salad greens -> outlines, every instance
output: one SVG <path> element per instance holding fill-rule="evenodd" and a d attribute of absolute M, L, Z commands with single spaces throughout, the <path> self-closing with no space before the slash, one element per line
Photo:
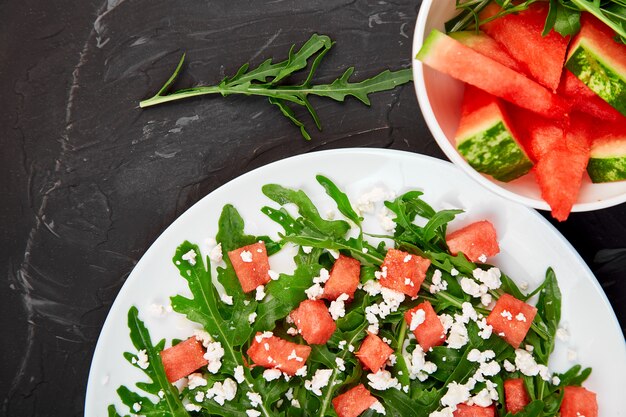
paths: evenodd
<path fill-rule="evenodd" d="M 353 67 L 348 68 L 341 76 L 329 84 L 313 84 L 312 79 L 321 62 L 334 43 L 328 36 L 315 34 L 296 52 L 294 44 L 289 52 L 288 59 L 274 64 L 270 58 L 251 70 L 247 62 L 231 77 L 226 77 L 217 85 L 192 87 L 169 93 L 167 92 L 176 80 L 182 68 L 185 58 L 184 53 L 174 72 L 153 97 L 139 102 L 142 108 L 164 103 L 203 95 L 218 94 L 223 96 L 238 94 L 268 97 L 269 102 L 277 106 L 283 115 L 293 122 L 299 128 L 302 135 L 307 140 L 312 139 L 304 124 L 296 115 L 289 103 L 302 106 L 309 112 L 317 128 L 321 131 L 321 122 L 309 99 L 309 96 L 327 97 L 337 101 L 343 102 L 347 96 L 352 96 L 366 105 L 370 105 L 369 94 L 392 89 L 413 80 L 411 69 L 403 69 L 396 71 L 386 70 L 371 78 L 355 83 L 348 81 L 354 71 Z M 309 66 L 305 80 L 297 85 L 288 85 L 282 84 L 287 78 Z"/>
<path fill-rule="evenodd" d="M 447 226 L 462 210 L 436 211 L 422 199 L 420 191 L 410 191 L 384 203 L 394 217 L 395 231 L 388 235 L 371 235 L 363 231 L 362 214 L 354 208 L 347 196 L 329 179 L 321 175 L 316 178 L 346 220 L 324 219 L 306 193 L 273 184 L 263 186 L 263 194 L 281 206 L 296 205 L 299 215 L 295 218 L 283 207 L 264 207 L 260 210 L 283 228 L 278 240 L 245 234 L 243 220 L 233 205 L 226 205 L 221 213 L 216 239 L 226 252 L 263 240 L 270 256 L 290 244 L 300 245 L 294 259 L 296 267 L 292 274 L 283 274 L 265 286 L 265 297 L 261 300 L 242 291 L 228 256 L 217 269 L 216 281 L 212 278 L 210 259 L 199 256 L 189 263 L 189 251 L 200 254 L 198 246 L 186 241 L 177 248 L 173 261 L 191 291 L 190 299 L 179 294 L 170 298 L 173 310 L 198 323 L 223 350 L 220 368 L 201 373 L 206 385 L 176 386 L 168 382 L 159 353 L 166 345 L 165 339 L 153 345 L 148 330 L 139 318 L 137 308 L 132 307 L 127 315 L 130 336 L 137 353 L 125 353 L 125 358 L 149 377 L 151 383 L 137 383 L 135 387 L 145 395 L 121 385 L 117 391 L 123 404 L 134 414 L 163 417 L 202 416 L 337 416 L 331 402 L 338 394 L 362 382 L 384 407 L 387 416 L 428 417 L 442 408 L 442 400 L 452 384 L 465 384 L 476 376 L 481 364 L 471 357 L 475 350 L 492 353 L 496 363 L 503 366 L 497 374 L 475 382 L 472 393 L 487 389 L 496 390 L 498 399 L 494 401 L 500 416 L 509 416 L 504 405 L 503 380 L 511 378 L 523 378 L 532 401 L 517 417 L 557 417 L 565 385 L 581 385 L 592 370 L 576 365 L 560 375 L 530 375 L 520 367 L 513 366 L 520 351 L 532 356 L 538 365 L 546 365 L 553 350 L 561 313 L 561 295 L 554 271 L 548 268 L 544 282 L 533 292 L 526 294 L 505 274 L 501 275 L 502 287 L 489 293 L 495 299 L 506 292 L 524 301 L 538 294 L 537 314 L 525 339 L 526 348 L 515 349 L 495 334 L 484 337 L 479 319 L 490 312 L 482 303 L 464 292 L 459 283 L 460 276 L 470 277 L 476 268 L 488 270 L 491 265 L 471 263 L 461 254 L 454 256 L 449 253 L 445 239 Z M 307 376 L 265 380 L 262 367 L 250 367 L 246 352 L 255 332 L 273 331 L 276 336 L 303 344 L 301 336 L 290 336 L 285 318 L 307 297 L 305 293 L 323 268 L 330 270 L 337 251 L 361 261 L 361 287 L 336 322 L 337 328 L 326 345 L 314 345 L 307 361 Z M 429 259 L 432 264 L 417 300 L 406 300 L 379 320 L 379 334 L 393 349 L 395 357 L 386 367 L 397 384 L 386 389 L 371 383 L 354 353 L 369 331 L 368 308 L 384 301 L 384 294 L 367 291 L 366 287 L 374 283 L 387 249 L 386 242 L 393 242 L 394 246 Z M 476 320 L 467 320 L 467 342 L 458 349 L 447 345 L 438 346 L 426 353 L 426 359 L 436 366 L 429 374 L 415 367 L 415 351 L 419 348 L 404 319 L 404 312 L 424 300 L 429 300 L 437 313 L 457 317 L 471 311 L 478 315 Z M 306 388 L 305 381 L 321 369 L 333 371 L 318 395 Z M 226 400 L 210 393 L 216 387 L 233 383 L 237 379 L 236 391 Z M 436 270 L 447 287 L 439 291 L 431 291 Z M 108 409 L 109 417 L 121 416 L 112 404 Z M 141 353 L 147 355 L 147 365 L 137 361 Z M 361 415 L 371 417 L 377 412 L 370 408 Z M 232 299 L 226 303 L 218 286 Z M 377 244 L 369 242 L 373 237 L 384 238 Z M 258 393 L 261 401 L 253 401 Z"/>
<path fill-rule="evenodd" d="M 616 41 L 626 44 L 626 0 L 526 0 L 518 2 L 511 0 L 456 0 L 456 7 L 462 12 L 446 23 L 446 32 L 454 32 L 468 29 L 473 27 L 477 28 L 482 24 L 496 19 L 505 15 L 526 10 L 530 5 L 539 1 L 549 1 L 550 8 L 544 27 L 543 36 L 547 35 L 552 29 L 564 36 L 576 34 L 580 29 L 580 12 L 589 12 L 595 16 L 618 34 Z M 479 14 L 486 6 L 493 2 L 501 6 L 501 11 L 489 18 L 480 21 Z"/>

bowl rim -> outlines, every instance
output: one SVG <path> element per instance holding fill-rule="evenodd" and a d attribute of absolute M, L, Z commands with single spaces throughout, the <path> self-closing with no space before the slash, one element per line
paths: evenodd
<path fill-rule="evenodd" d="M 504 188 L 492 180 L 486 177 L 471 167 L 452 145 L 440 126 L 429 101 L 424 78 L 423 64 L 415 58 L 423 43 L 428 15 L 433 4 L 443 0 L 423 0 L 418 13 L 413 39 L 411 59 L 415 91 L 420 109 L 430 131 L 438 145 L 451 162 L 460 167 L 463 172 L 492 192 L 508 199 L 536 209 L 551 211 L 550 207 L 544 200 L 525 196 Z M 571 212 L 581 212 L 597 210 L 614 206 L 626 202 L 626 192 L 608 198 L 590 202 L 580 203 L 574 203 Z"/>

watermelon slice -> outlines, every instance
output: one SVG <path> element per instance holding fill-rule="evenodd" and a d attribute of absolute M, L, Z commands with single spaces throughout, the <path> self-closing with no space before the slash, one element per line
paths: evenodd
<path fill-rule="evenodd" d="M 255 364 L 267 368 L 274 368 L 279 369 L 287 375 L 295 375 L 298 370 L 304 366 L 311 351 L 311 347 L 290 342 L 273 335 L 270 336 L 263 333 L 258 332 L 253 339 L 253 341 L 247 352 L 248 355 Z"/>
<path fill-rule="evenodd" d="M 420 256 L 394 249 L 390 249 L 387 253 L 381 268 L 382 274 L 380 281 L 381 285 L 396 291 L 401 292 L 411 297 L 416 296 L 426 276 L 426 272 L 430 265 L 430 260 L 420 257 Z"/>
<path fill-rule="evenodd" d="M 360 281 L 360 262 L 353 258 L 346 256 L 340 254 L 339 258 L 335 262 L 331 270 L 329 280 L 325 283 L 323 297 L 324 299 L 334 300 L 344 293 L 348 295 L 352 299 Z"/>
<path fill-rule="evenodd" d="M 493 327 L 493 332 L 497 334 L 504 339 L 515 348 L 518 348 L 530 328 L 538 309 L 506 293 L 499 298 L 490 314 L 486 319 L 487 323 Z"/>
<path fill-rule="evenodd" d="M 579 78 L 582 82 L 623 115 L 626 116 L 626 45 L 617 43 L 613 39 L 615 35 L 612 30 L 588 13 L 584 13 L 582 17 L 581 30 L 573 41 L 567 58 L 566 67 Z"/>
<path fill-rule="evenodd" d="M 526 389 L 523 378 L 518 378 L 514 379 L 509 379 L 504 381 L 504 387 L 506 407 L 507 411 L 513 414 L 520 412 L 530 403 L 530 398 Z"/>
<path fill-rule="evenodd" d="M 412 330 L 418 342 L 424 351 L 428 351 L 433 347 L 438 346 L 443 344 L 445 340 L 445 330 L 438 316 L 429 301 L 426 301 L 405 312 L 405 319 L 410 330 L 414 325 L 414 319 L 417 326 Z"/>
<path fill-rule="evenodd" d="M 482 220 L 471 224 L 451 233 L 446 236 L 446 242 L 451 253 L 456 256 L 460 251 L 472 262 L 478 261 L 482 256 L 489 257 L 495 256 L 500 251 L 495 228 L 488 220 Z"/>
<path fill-rule="evenodd" d="M 593 183 L 608 182 L 626 180 L 626 124 L 614 125 L 614 129 L 594 140 L 591 146 L 590 156 L 587 171 Z"/>
<path fill-rule="evenodd" d="M 363 384 L 359 384 L 342 394 L 335 397 L 332 401 L 335 412 L 337 413 L 338 417 L 357 417 L 365 411 L 375 403 L 377 402 L 377 399 L 371 395 L 371 393 L 367 390 Z"/>
<path fill-rule="evenodd" d="M 269 269 L 269 262 L 264 242 L 259 242 L 228 252 L 228 255 L 237 276 L 241 284 L 243 291 L 247 293 L 255 290 L 258 286 L 263 285 L 270 281 L 270 277 L 268 273 Z"/>
<path fill-rule="evenodd" d="M 162 362 L 168 381 L 173 382 L 187 376 L 203 366 L 207 365 L 208 361 L 204 357 L 205 352 L 200 342 L 194 337 L 192 337 L 160 352 Z"/>
<path fill-rule="evenodd" d="M 552 118 L 559 118 L 568 112 L 568 107 L 564 100 L 534 81 L 502 64 L 479 53 L 437 30 L 433 30 L 426 39 L 416 58 L 432 68 L 472 85 L 476 86 L 489 93 L 520 106 Z"/>
<path fill-rule="evenodd" d="M 495 417 L 495 406 L 483 407 L 476 405 L 458 404 L 456 411 L 452 412 L 454 417 Z"/>
<path fill-rule="evenodd" d="M 491 37 L 482 32 L 470 31 L 451 32 L 449 36 L 479 53 L 516 71 L 522 73 L 524 72 L 524 67 L 519 64 L 507 51 L 504 47 Z"/>
<path fill-rule="evenodd" d="M 614 108 L 601 98 L 574 75 L 571 71 L 564 69 L 560 86 L 559 87 L 558 94 L 566 99 L 570 104 L 573 110 L 577 110 L 588 114 L 596 118 L 613 122 L 620 122 L 626 124 L 626 117 L 621 114 Z"/>
<path fill-rule="evenodd" d="M 542 36 L 542 34 L 549 8 L 548 3 L 538 2 L 530 5 L 528 9 L 515 14 L 509 14 L 481 25 L 481 29 L 497 41 L 504 45 L 512 57 L 526 67 L 528 73 L 534 79 L 551 90 L 556 91 L 559 85 L 563 66 L 570 37 L 564 37 L 553 30 L 546 36 Z M 496 14 L 501 8 L 495 3 L 490 3 L 480 14 L 480 19 L 484 20 Z"/>
<path fill-rule="evenodd" d="M 355 355 L 357 356 L 363 365 L 371 371 L 375 373 L 385 366 L 385 363 L 393 352 L 393 349 L 379 337 L 375 334 L 369 332 L 368 335 L 364 340 Z"/>
<path fill-rule="evenodd" d="M 336 329 L 336 325 L 330 314 L 323 300 L 305 300 L 300 303 L 297 309 L 293 310 L 290 315 L 296 326 L 299 332 L 308 344 L 325 344 L 330 338 Z"/>
<path fill-rule="evenodd" d="M 520 143 L 510 129 L 508 119 L 498 98 L 471 85 L 466 85 L 462 107 L 460 124 L 456 134 L 456 145 L 459 152 L 473 168 L 480 172 L 493 176 L 497 180 L 508 182 L 525 174 L 531 169 L 532 163 Z"/>
<path fill-rule="evenodd" d="M 579 417 L 583 416 L 588 417 L 598 417 L 598 406 L 596 396 L 596 394 L 582 387 L 572 386 L 565 386 L 563 398 L 561 405 L 560 412 L 561 417 Z"/>

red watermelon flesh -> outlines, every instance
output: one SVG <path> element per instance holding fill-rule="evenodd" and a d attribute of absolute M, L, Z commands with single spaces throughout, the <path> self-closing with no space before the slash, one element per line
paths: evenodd
<path fill-rule="evenodd" d="M 430 265 L 430 260 L 421 257 L 417 255 L 394 249 L 389 249 L 381 267 L 382 276 L 380 280 L 380 284 L 385 287 L 405 294 L 411 297 L 416 296 L 426 276 L 426 272 Z"/>
<path fill-rule="evenodd" d="M 517 62 L 501 44 L 483 32 L 467 31 L 451 32 L 449 36 L 453 38 L 477 52 L 518 72 L 522 73 L 525 71 L 524 67 Z"/>
<path fill-rule="evenodd" d="M 560 85 L 557 93 L 569 102 L 573 110 L 577 110 L 588 114 L 598 119 L 616 122 L 620 122 L 626 124 L 626 117 L 601 98 L 594 92 L 569 70 L 564 69 Z"/>
<path fill-rule="evenodd" d="M 494 406 L 484 407 L 474 405 L 458 404 L 456 411 L 452 412 L 454 417 L 496 417 Z"/>
<path fill-rule="evenodd" d="M 539 2 L 530 5 L 528 9 L 515 14 L 509 14 L 486 23 L 480 26 L 486 33 L 506 47 L 508 51 L 517 61 L 526 66 L 527 72 L 531 77 L 554 92 L 558 88 L 569 42 L 569 36 L 564 37 L 553 30 L 546 36 L 542 36 L 542 34 L 549 8 L 547 3 Z M 481 21 L 496 14 L 501 9 L 497 4 L 492 3 L 480 13 Z"/>
<path fill-rule="evenodd" d="M 331 300 L 337 299 L 340 295 L 345 293 L 352 299 L 360 281 L 360 263 L 358 260 L 341 254 L 332 267 L 328 281 L 325 283 L 324 288 L 323 298 Z"/>
<path fill-rule="evenodd" d="M 335 397 L 332 401 L 334 409 L 338 416 L 339 417 L 357 417 L 378 401 L 365 387 L 363 384 L 360 384 L 342 394 Z"/>
<path fill-rule="evenodd" d="M 293 375 L 306 364 L 306 361 L 311 351 L 311 347 L 294 343 L 288 341 L 272 335 L 268 337 L 262 333 L 258 332 L 255 336 L 252 343 L 247 352 L 247 353 L 255 364 L 267 368 L 276 368 L 289 375 Z"/>
<path fill-rule="evenodd" d="M 500 251 L 495 228 L 489 221 L 483 220 L 471 224 L 451 233 L 446 236 L 446 242 L 451 253 L 456 256 L 460 251 L 472 262 L 478 261 L 482 256 L 489 257 L 495 256 Z"/>
<path fill-rule="evenodd" d="M 293 320 L 299 332 L 308 344 L 325 344 L 330 338 L 336 329 L 336 325 L 330 314 L 323 300 L 305 300 L 300 303 L 297 309 L 291 312 L 290 316 Z"/>
<path fill-rule="evenodd" d="M 512 105 L 507 105 L 506 110 L 511 120 L 511 124 L 516 133 L 532 159 L 536 161 L 552 150 L 565 146 L 565 133 L 563 125 L 565 121 L 544 118 L 532 112 Z"/>
<path fill-rule="evenodd" d="M 270 281 L 269 272 L 269 261 L 264 242 L 259 242 L 228 252 L 229 259 L 241 284 L 243 291 L 247 293 L 255 290 L 258 286 L 263 285 Z"/>
<path fill-rule="evenodd" d="M 417 314 L 418 310 L 422 310 L 424 315 L 424 321 L 412 330 L 419 344 L 425 352 L 433 347 L 442 345 L 446 339 L 445 338 L 445 330 L 440 320 L 429 301 L 426 301 L 409 310 L 405 314 L 405 319 L 410 330 L 414 314 Z"/>
<path fill-rule="evenodd" d="M 385 366 L 385 364 L 390 356 L 393 352 L 393 349 L 379 337 L 375 334 L 369 332 L 368 335 L 364 340 L 355 355 L 357 356 L 363 365 L 371 371 L 375 373 Z"/>
<path fill-rule="evenodd" d="M 588 417 L 598 417 L 598 405 L 595 393 L 582 387 L 570 386 L 564 387 L 564 393 L 560 411 L 561 417 L 579 417 L 583 416 Z"/>
<path fill-rule="evenodd" d="M 515 379 L 509 379 L 504 381 L 504 387 L 506 407 L 507 411 L 513 414 L 520 412 L 530 403 L 530 398 L 526 389 L 523 378 L 517 378 Z"/>
<path fill-rule="evenodd" d="M 488 324 L 493 327 L 493 332 L 504 339 L 515 348 L 518 348 L 530 328 L 538 309 L 510 295 L 505 293 L 498 300 L 486 320 Z"/>
<path fill-rule="evenodd" d="M 192 337 L 160 352 L 162 362 L 168 381 L 173 382 L 187 376 L 195 371 L 199 368 L 208 364 L 208 362 L 204 357 L 205 352 L 200 342 L 194 337 Z"/>

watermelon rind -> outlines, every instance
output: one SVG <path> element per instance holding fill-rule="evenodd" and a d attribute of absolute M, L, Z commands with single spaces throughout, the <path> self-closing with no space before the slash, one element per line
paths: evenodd
<path fill-rule="evenodd" d="M 504 182 L 509 182 L 526 174 L 532 168 L 533 164 L 521 146 L 515 139 L 502 120 L 496 120 L 490 126 L 464 138 L 457 138 L 457 149 L 472 167 L 478 171 L 491 176 L 497 180 Z"/>
<path fill-rule="evenodd" d="M 626 74 L 611 64 L 603 55 L 603 52 L 590 43 L 585 42 L 582 38 L 573 48 L 566 63 L 566 67 L 573 73 L 586 85 L 599 96 L 622 114 L 626 116 Z"/>
<path fill-rule="evenodd" d="M 593 183 L 612 182 L 626 180 L 626 138 L 621 139 L 615 139 L 599 140 L 594 143 L 591 150 L 591 154 L 587 168 L 588 173 Z"/>

